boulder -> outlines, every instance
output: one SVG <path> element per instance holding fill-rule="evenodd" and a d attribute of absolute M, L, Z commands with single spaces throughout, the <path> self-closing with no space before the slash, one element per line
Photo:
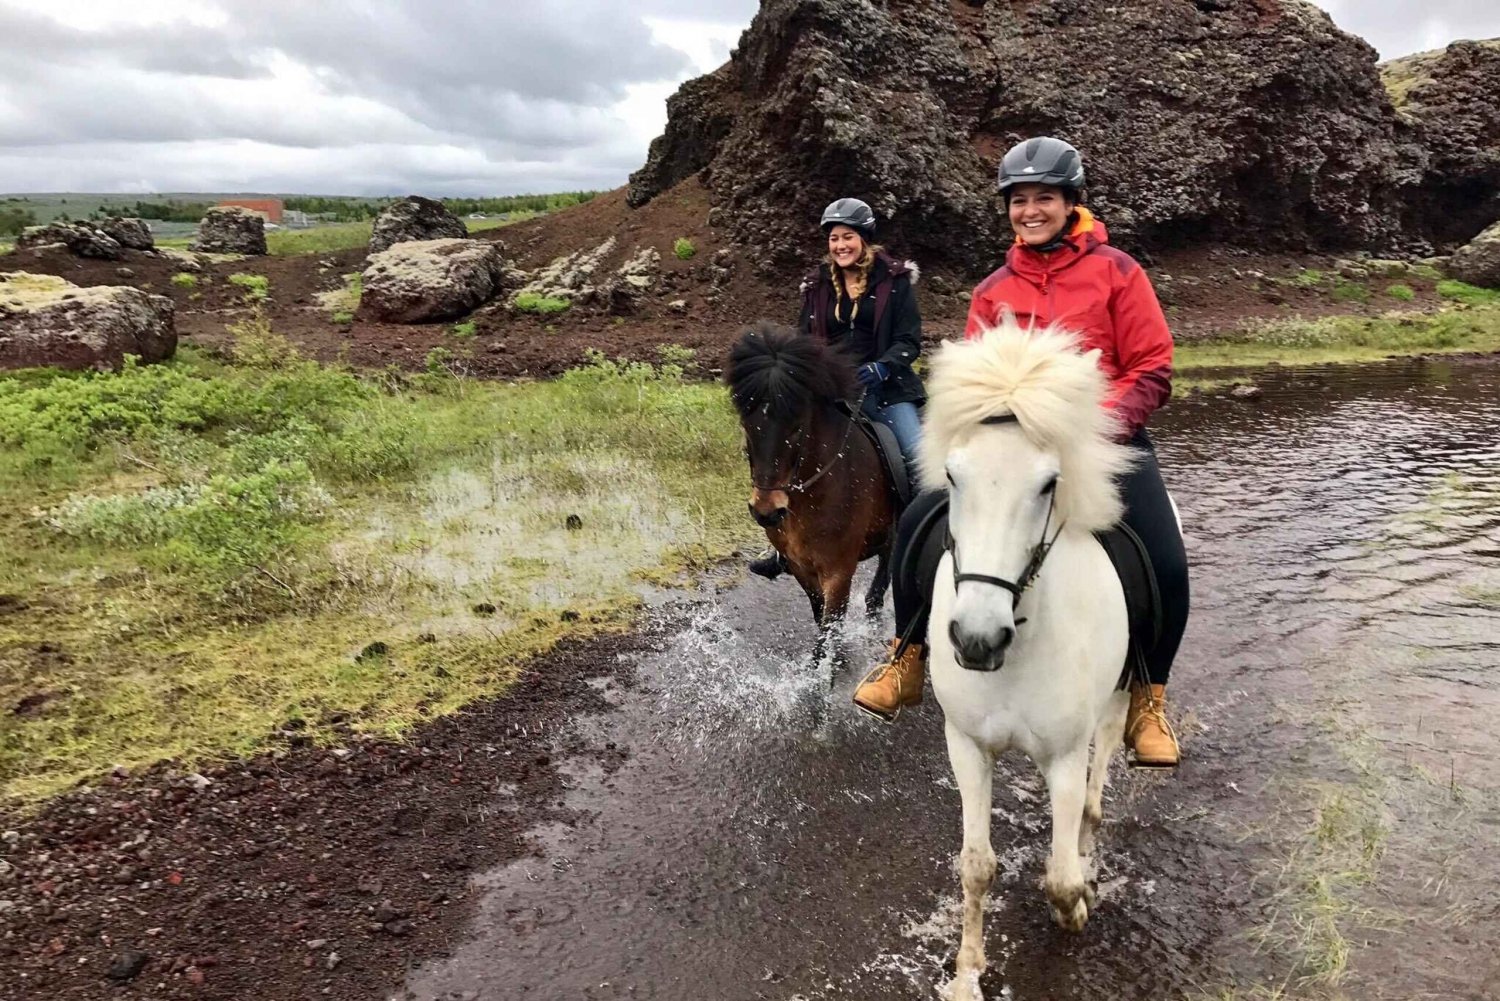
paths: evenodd
<path fill-rule="evenodd" d="M 997 160 L 1012 143 L 1037 134 L 1056 134 L 1081 147 L 1088 165 L 1091 199 L 1120 245 L 1150 248 L 1192 242 L 1224 242 L 1257 248 L 1332 249 L 1383 245 L 1393 239 L 1399 221 L 1377 203 L 1395 177 L 1394 118 L 1369 44 L 1336 28 L 1327 14 L 1306 0 L 1073 0 L 871 4 L 863 0 L 766 0 L 725 66 L 680 88 L 668 102 L 668 125 L 629 184 L 627 203 L 640 207 L 689 177 L 702 180 L 734 242 L 779 272 L 801 267 L 818 248 L 816 219 L 827 202 L 846 194 L 869 200 L 879 217 L 879 238 L 924 261 L 977 276 L 993 267 L 1011 240 L 993 188 Z"/>
<path fill-rule="evenodd" d="M 267 254 L 267 249 L 263 216 L 239 206 L 221 206 L 208 209 L 200 222 L 197 237 L 189 249 L 199 252 L 255 256 Z"/>
<path fill-rule="evenodd" d="M 149 363 L 171 358 L 177 343 L 172 300 L 133 288 L 121 286 L 78 287 L 58 277 L 15 272 L 0 274 L 0 368 L 53 367 L 72 369 L 119 370 L 127 353 Z"/>
<path fill-rule="evenodd" d="M 620 266 L 601 286 L 599 297 L 605 302 L 607 310 L 614 315 L 630 314 L 643 298 L 656 289 L 661 280 L 661 254 L 654 248 L 648 247 L 640 249 Z"/>
<path fill-rule="evenodd" d="M 1398 211 L 1406 234 L 1447 252 L 1467 242 L 1500 216 L 1500 100 L 1500 39 L 1481 41 L 1458 41 L 1441 50 L 1417 54 L 1380 64 L 1381 75 L 1398 117 L 1397 135 L 1402 147 L 1398 163 Z"/>
<path fill-rule="evenodd" d="M 1500 221 L 1489 227 L 1467 244 L 1454 253 L 1446 264 L 1446 273 L 1452 277 L 1469 284 L 1487 288 L 1500 289 Z"/>
<path fill-rule="evenodd" d="M 154 240 L 151 230 L 143 219 L 132 217 L 111 217 L 99 224 L 99 228 L 122 246 L 129 249 L 149 251 L 154 249 Z"/>
<path fill-rule="evenodd" d="M 120 259 L 124 252 L 121 244 L 103 231 L 89 224 L 68 222 L 55 222 L 50 224 L 25 229 L 16 241 L 16 250 L 33 249 L 46 246 L 61 245 L 76 256 L 110 260 Z"/>
<path fill-rule="evenodd" d="M 596 277 L 616 245 L 615 237 L 609 237 L 591 250 L 581 250 L 558 258 L 533 273 L 528 281 L 514 292 L 512 300 L 522 295 L 533 295 L 576 303 L 590 303 L 599 293 Z"/>
<path fill-rule="evenodd" d="M 505 287 L 506 273 L 503 245 L 496 242 L 465 239 L 444 239 L 402 242 L 370 257 L 363 275 L 359 314 L 369 318 L 392 323 L 417 323 L 452 319 L 464 316 L 499 293 Z"/>
<path fill-rule="evenodd" d="M 396 243 L 442 239 L 463 239 L 469 235 L 465 223 L 437 200 L 413 195 L 398 200 L 383 208 L 374 220 L 368 251 L 372 254 L 384 251 Z"/>

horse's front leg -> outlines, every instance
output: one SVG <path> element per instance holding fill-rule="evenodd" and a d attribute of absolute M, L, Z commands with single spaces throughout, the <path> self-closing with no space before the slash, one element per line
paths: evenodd
<path fill-rule="evenodd" d="M 891 580 L 891 569 L 890 562 L 892 549 L 889 540 L 885 547 L 881 549 L 877 556 L 877 565 L 874 577 L 865 596 L 865 607 L 867 615 L 873 618 L 879 615 Z"/>
<path fill-rule="evenodd" d="M 1079 853 L 1084 856 L 1093 856 L 1097 831 L 1102 823 L 1102 795 L 1107 784 L 1110 761 L 1122 745 L 1125 719 L 1128 708 L 1128 693 L 1116 692 L 1112 696 L 1095 730 L 1093 757 L 1090 767 L 1079 842 Z"/>
<path fill-rule="evenodd" d="M 993 756 L 950 723 L 945 728 L 949 759 L 961 795 L 963 819 L 963 844 L 958 860 L 958 870 L 963 891 L 963 925 L 952 995 L 954 1001 L 980 1001 L 979 977 L 986 967 L 983 933 L 983 906 L 996 871 L 996 859 L 990 840 L 990 824 L 993 778 Z"/>
<path fill-rule="evenodd" d="M 1048 861 L 1044 885 L 1055 921 L 1064 929 L 1075 932 L 1081 931 L 1087 920 L 1092 894 L 1085 881 L 1079 853 L 1080 834 L 1087 789 L 1088 744 L 1084 740 L 1045 766 L 1044 771 L 1049 789 L 1052 813 L 1052 851 Z"/>
<path fill-rule="evenodd" d="M 840 571 L 821 579 L 822 610 L 817 648 L 819 663 L 827 653 L 833 628 L 845 617 L 852 587 L 852 570 L 848 572 Z M 835 664 L 835 671 L 841 665 Z"/>

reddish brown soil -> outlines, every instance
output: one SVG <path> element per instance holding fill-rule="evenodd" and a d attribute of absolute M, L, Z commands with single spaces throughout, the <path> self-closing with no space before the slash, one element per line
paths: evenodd
<path fill-rule="evenodd" d="M 714 370 L 739 329 L 761 317 L 792 321 L 799 306 L 798 276 L 772 276 L 760 262 L 729 246 L 732 273 L 717 304 L 708 300 L 712 261 L 727 237 L 708 225 L 709 196 L 694 179 L 636 211 L 625 207 L 623 189 L 557 214 L 480 234 L 503 242 L 523 269 L 531 269 L 570 252 L 595 247 L 611 234 L 618 239 L 611 266 L 644 245 L 660 250 L 664 277 L 657 294 L 631 315 L 611 316 L 597 308 L 579 307 L 546 318 L 487 306 L 473 315 L 475 338 L 454 337 L 450 324 L 398 325 L 359 320 L 339 325 L 318 305 L 317 293 L 341 287 L 344 275 L 362 268 L 364 251 L 258 258 L 210 266 L 195 289 L 171 284 L 182 264 L 169 258 L 133 251 L 121 262 L 86 260 L 55 252 L 0 255 L 0 271 L 20 270 L 60 275 L 78 284 L 128 284 L 172 297 L 177 306 L 177 328 L 184 342 L 214 347 L 231 338 L 227 329 L 250 314 L 242 289 L 225 281 L 230 274 L 244 272 L 268 277 L 270 297 L 265 309 L 273 327 L 320 360 L 342 358 L 357 366 L 418 368 L 435 346 L 448 348 L 471 375 L 494 378 L 550 376 L 580 363 L 591 348 L 615 357 L 655 360 L 662 344 L 694 348 L 704 370 Z M 1262 319 L 1434 308 L 1439 301 L 1431 280 L 1375 278 L 1349 283 L 1364 289 L 1365 302 L 1335 300 L 1330 282 L 1305 290 L 1280 281 L 1311 267 L 1331 272 L 1333 259 L 1254 254 L 1227 246 L 1167 252 L 1148 263 L 1178 340 L 1196 339 Z M 917 288 L 930 343 L 960 333 L 974 276 L 928 274 Z M 1410 304 L 1391 298 L 1384 290 L 1399 280 L 1417 293 Z M 680 236 L 693 240 L 697 253 L 686 262 L 673 255 L 673 244 Z M 818 258 L 818 233 L 809 228 L 808 262 Z M 668 307 L 676 299 L 686 303 L 680 313 Z"/>
<path fill-rule="evenodd" d="M 410 960 L 441 954 L 468 913 L 469 875 L 531 852 L 523 832 L 539 823 L 577 821 L 560 803 L 564 785 L 552 755 L 587 756 L 612 771 L 623 757 L 612 745 L 592 746 L 562 735 L 565 720 L 608 709 L 607 697 L 587 680 L 619 673 L 619 653 L 647 646 L 651 638 L 614 636 L 566 645 L 536 663 L 513 692 L 421 729 L 405 744 L 351 739 L 346 751 L 299 746 L 294 733 L 280 753 L 203 772 L 207 785 L 164 767 L 56 799 L 37 817 L 0 816 L 0 901 L 0 993 L 7 1001 L 136 997 L 212 999 L 377 998 L 400 986 Z"/>

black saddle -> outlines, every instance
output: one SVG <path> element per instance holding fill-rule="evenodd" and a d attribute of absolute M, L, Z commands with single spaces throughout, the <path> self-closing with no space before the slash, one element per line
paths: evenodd
<path fill-rule="evenodd" d="M 900 510 L 904 510 L 911 501 L 913 494 L 911 474 L 907 467 L 894 432 L 882 422 L 872 420 L 860 412 L 855 412 L 848 401 L 842 401 L 839 408 L 847 413 L 874 446 L 887 473 L 887 482 L 891 485 L 892 499 Z"/>
<path fill-rule="evenodd" d="M 1130 641 L 1118 688 L 1126 688 L 1133 673 L 1145 680 L 1145 654 L 1159 643 L 1162 627 L 1162 607 L 1156 578 L 1144 545 L 1134 531 L 1121 523 L 1108 532 L 1095 535 L 1107 553 L 1121 581 L 1127 607 Z M 893 567 L 893 579 L 908 593 L 919 593 L 929 603 L 947 537 L 948 505 L 945 497 L 925 517 L 917 527 L 903 565 Z"/>

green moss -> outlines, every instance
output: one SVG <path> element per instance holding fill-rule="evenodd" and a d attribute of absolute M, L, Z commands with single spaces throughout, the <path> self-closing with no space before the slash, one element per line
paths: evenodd
<path fill-rule="evenodd" d="M 197 276 L 189 272 L 178 272 L 173 275 L 170 280 L 173 285 L 183 288 L 191 289 L 196 288 L 199 282 Z"/>
<path fill-rule="evenodd" d="M 546 315 L 561 312 L 567 310 L 571 304 L 568 300 L 540 295 L 536 293 L 523 293 L 516 296 L 513 305 L 519 310 Z"/>
<path fill-rule="evenodd" d="M 1325 279 L 1325 273 L 1316 269 L 1304 269 L 1290 280 L 1293 285 L 1300 288 L 1311 288 L 1319 286 Z"/>
<path fill-rule="evenodd" d="M 269 287 L 269 279 L 265 276 L 246 273 L 236 273 L 228 276 L 227 281 L 245 290 L 245 298 L 253 302 L 263 301 L 268 297 Z"/>
<path fill-rule="evenodd" d="M 681 237 L 674 240 L 673 250 L 676 257 L 681 260 L 687 260 L 692 258 L 696 253 L 696 247 L 692 240 L 685 237 Z"/>
<path fill-rule="evenodd" d="M 1487 305 L 1500 304 L 1500 290 L 1478 287 L 1456 280 L 1446 279 L 1437 282 L 1436 291 L 1445 298 L 1469 305 Z"/>
<path fill-rule="evenodd" d="M 1410 285 L 1400 283 L 1390 285 L 1386 288 L 1385 293 L 1388 297 L 1404 302 L 1409 302 L 1414 300 L 1416 296 L 1415 292 Z"/>
<path fill-rule="evenodd" d="M 474 321 L 467 321 L 454 324 L 450 327 L 450 333 L 455 337 L 462 339 L 471 339 L 476 336 L 477 326 Z"/>
<path fill-rule="evenodd" d="M 1331 296 L 1335 301 L 1364 303 L 1369 301 L 1370 295 L 1368 288 L 1363 285 L 1338 279 L 1335 283 L 1331 292 Z"/>

